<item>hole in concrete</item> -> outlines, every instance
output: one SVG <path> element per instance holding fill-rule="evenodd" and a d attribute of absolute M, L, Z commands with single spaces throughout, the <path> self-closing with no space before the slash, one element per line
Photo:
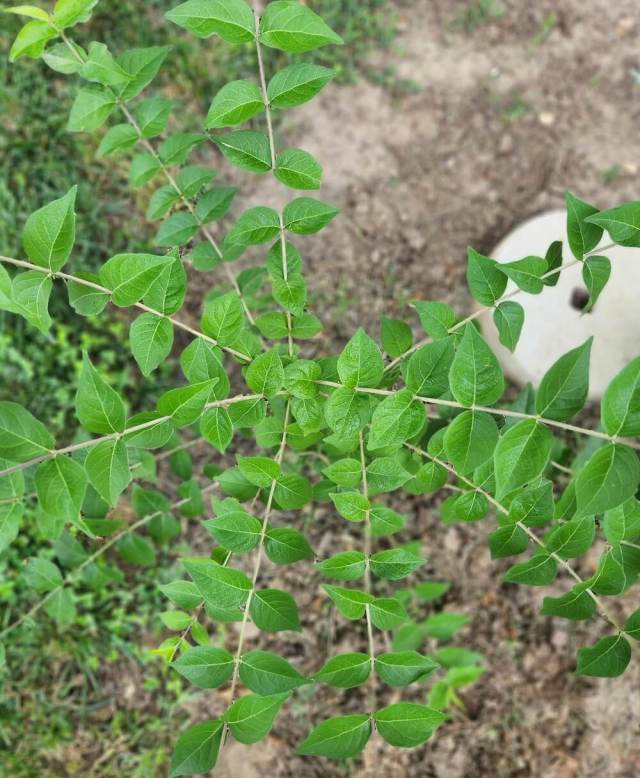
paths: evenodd
<path fill-rule="evenodd" d="M 579 311 L 585 311 L 588 305 L 590 297 L 589 292 L 585 288 L 577 287 L 572 290 L 570 299 L 570 303 L 573 308 Z"/>

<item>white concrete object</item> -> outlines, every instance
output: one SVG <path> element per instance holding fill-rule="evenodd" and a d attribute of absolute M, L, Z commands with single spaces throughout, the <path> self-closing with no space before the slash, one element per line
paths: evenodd
<path fill-rule="evenodd" d="M 602 253 L 612 261 L 611 277 L 591 313 L 580 311 L 579 300 L 586 288 L 582 279 L 582 266 L 578 264 L 563 271 L 556 287 L 545 287 L 540 295 L 521 293 L 515 298 L 525 309 L 525 320 L 523 330 L 514 355 L 500 344 L 491 313 L 483 315 L 480 319 L 483 333 L 501 361 L 506 375 L 519 384 L 530 382 L 536 387 L 549 367 L 563 354 L 594 336 L 591 361 L 589 398 L 599 399 L 610 381 L 630 360 L 640 355 L 640 317 L 638 313 L 638 296 L 640 292 L 640 248 L 615 247 Z M 563 260 L 565 264 L 573 258 L 566 239 L 566 211 L 554 210 L 537 216 L 516 228 L 501 241 L 490 256 L 499 262 L 513 261 L 531 255 L 544 256 L 551 242 L 563 239 Z M 612 243 L 606 232 L 600 245 Z M 510 282 L 506 292 L 512 291 L 516 287 Z"/>

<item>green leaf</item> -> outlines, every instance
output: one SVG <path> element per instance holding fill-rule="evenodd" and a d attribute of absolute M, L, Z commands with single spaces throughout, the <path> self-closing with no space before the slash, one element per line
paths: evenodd
<path fill-rule="evenodd" d="M 618 506 L 605 512 L 603 526 L 604 534 L 608 542 L 612 544 L 618 543 L 624 540 L 631 540 L 640 536 L 640 503 L 636 498 L 631 498 Z"/>
<path fill-rule="evenodd" d="M 359 328 L 355 334 L 347 344 L 338 358 L 337 369 L 341 382 L 350 388 L 359 387 L 376 387 L 382 379 L 384 370 L 381 353 L 378 347 L 362 328 Z"/>
<path fill-rule="evenodd" d="M 640 465 L 636 453 L 631 449 L 622 445 L 610 444 L 597 449 L 579 473 L 575 483 L 578 517 L 597 514 L 615 508 L 634 495 L 640 482 Z"/>
<path fill-rule="evenodd" d="M 189 0 L 166 13 L 166 19 L 202 38 L 206 38 L 216 34 L 230 43 L 241 43 L 253 40 L 255 32 L 255 23 L 253 13 L 251 9 L 244 0 Z"/>
<path fill-rule="evenodd" d="M 286 693 L 310 682 L 298 672 L 289 662 L 273 653 L 259 650 L 254 650 L 243 655 L 240 662 L 239 673 L 241 681 L 253 692 L 262 696 Z"/>
<path fill-rule="evenodd" d="M 190 648 L 176 660 L 171 666 L 197 688 L 209 689 L 217 688 L 231 677 L 234 667 L 234 658 L 226 649 L 209 646 L 197 646 Z"/>
<path fill-rule="evenodd" d="M 375 669 L 381 679 L 390 686 L 403 687 L 415 682 L 427 678 L 440 666 L 430 658 L 412 650 L 391 653 L 386 653 L 378 655 L 375 660 Z"/>
<path fill-rule="evenodd" d="M 377 504 L 372 504 L 370 512 L 371 533 L 373 537 L 383 537 L 394 533 L 404 528 L 406 521 L 402 515 L 385 506 Z"/>
<path fill-rule="evenodd" d="M 584 254 L 594 249 L 601 240 L 603 228 L 584 220 L 598 213 L 598 209 L 579 199 L 570 192 L 565 192 L 565 199 L 567 214 L 567 233 L 569 245 L 576 259 L 582 260 Z"/>
<path fill-rule="evenodd" d="M 394 491 L 410 480 L 412 476 L 402 465 L 397 457 L 379 457 L 373 460 L 367 467 L 367 475 L 370 494 L 375 495 L 381 493 Z"/>
<path fill-rule="evenodd" d="M 262 526 L 260 521 L 242 510 L 233 510 L 225 513 L 214 519 L 207 520 L 203 524 L 219 544 L 228 550 L 237 553 L 243 553 L 251 550 L 259 544 L 261 535 Z"/>
<path fill-rule="evenodd" d="M 631 646 L 622 634 L 601 638 L 595 645 L 589 648 L 578 649 L 576 674 L 599 677 L 616 677 L 622 674 L 628 665 L 631 657 Z"/>
<path fill-rule="evenodd" d="M 272 482 L 278 478 L 280 474 L 280 465 L 275 461 L 266 457 L 246 457 L 238 456 L 237 461 L 240 471 L 247 480 L 254 485 L 263 488 L 271 487 Z"/>
<path fill-rule="evenodd" d="M 288 66 L 277 72 L 270 80 L 267 91 L 270 104 L 273 108 L 289 108 L 297 106 L 310 100 L 335 77 L 335 70 L 309 63 L 301 63 Z"/>
<path fill-rule="evenodd" d="M 16 312 L 25 317 L 30 324 L 39 330 L 46 335 L 51 325 L 51 318 L 49 314 L 48 307 L 52 289 L 52 278 L 39 271 L 28 271 L 19 273 L 13 278 L 13 298 Z"/>
<path fill-rule="evenodd" d="M 169 778 L 197 773 L 205 773 L 211 770 L 215 765 L 221 744 L 223 732 L 223 722 L 219 720 L 209 720 L 191 727 L 184 732 L 177 740 L 173 750 L 170 767 Z"/>
<path fill-rule="evenodd" d="M 243 744 L 252 744 L 261 740 L 268 734 L 281 707 L 290 695 L 286 693 L 264 696 L 253 694 L 245 695 L 233 703 L 225 715 L 225 719 L 234 738 Z"/>
<path fill-rule="evenodd" d="M 502 266 L 495 261 L 476 252 L 473 248 L 468 247 L 467 282 L 472 296 L 483 305 L 493 307 L 504 293 L 508 280 L 506 275 L 501 270 Z"/>
<path fill-rule="evenodd" d="M 134 112 L 140 131 L 141 136 L 148 139 L 160 135 L 165 131 L 170 113 L 173 106 L 172 102 L 161 97 L 152 97 L 144 100 L 135 106 Z"/>
<path fill-rule="evenodd" d="M 412 390 L 417 395 L 429 397 L 440 397 L 449 389 L 449 375 L 455 352 L 453 337 L 445 337 L 424 345 L 412 355 L 407 365 L 405 380 L 408 389 Z"/>
<path fill-rule="evenodd" d="M 67 125 L 68 132 L 90 132 L 102 126 L 112 112 L 116 104 L 114 94 L 100 86 L 91 85 L 83 88 L 79 91 L 72 106 Z"/>
<path fill-rule="evenodd" d="M 292 53 L 307 52 L 328 44 L 342 45 L 344 41 L 316 14 L 307 7 L 296 2 L 292 3 L 285 0 L 279 0 L 268 4 L 260 20 L 260 41 L 270 47 Z"/>
<path fill-rule="evenodd" d="M 553 489 L 551 481 L 541 481 L 538 485 L 529 487 L 519 492 L 511 502 L 508 519 L 509 522 L 520 522 L 530 526 L 539 526 L 545 524 L 553 518 L 554 514 Z"/>
<path fill-rule="evenodd" d="M 464 405 L 470 406 L 478 404 L 483 405 L 490 405 L 497 401 L 502 395 L 505 387 L 502 370 L 497 359 L 487 344 L 472 323 L 468 323 L 465 327 L 462 339 L 451 365 L 449 376 L 451 392 L 457 401 Z"/>
<path fill-rule="evenodd" d="M 384 351 L 392 358 L 398 358 L 410 350 L 413 344 L 413 335 L 410 327 L 404 322 L 400 320 L 383 317 L 381 321 L 381 340 Z"/>
<path fill-rule="evenodd" d="M 493 314 L 493 319 L 498 331 L 500 343 L 513 352 L 514 352 L 520 337 L 524 321 L 524 309 L 519 303 L 511 301 L 505 301 L 497 306 Z"/>
<path fill-rule="evenodd" d="M 425 564 L 425 560 L 405 549 L 401 548 L 393 548 L 377 552 L 370 557 L 370 568 L 372 573 L 378 577 L 389 580 L 394 581 L 400 580 L 410 575 Z"/>
<path fill-rule="evenodd" d="M 24 573 L 25 581 L 30 588 L 42 593 L 50 591 L 63 584 L 63 579 L 59 569 L 56 565 L 49 561 L 39 557 L 31 557 L 28 561 Z"/>
<path fill-rule="evenodd" d="M 368 605 L 371 621 L 379 630 L 388 630 L 396 628 L 409 619 L 408 615 L 403 605 L 397 599 L 391 598 L 383 598 L 377 597 L 372 603 Z"/>
<path fill-rule="evenodd" d="M 145 296 L 157 280 L 159 272 L 164 268 L 174 262 L 173 258 L 168 256 L 164 257 L 150 254 L 118 254 L 109 259 L 101 268 L 99 273 L 102 284 L 112 291 L 112 299 L 115 305 L 125 307 L 135 304 Z"/>
<path fill-rule="evenodd" d="M 548 270 L 546 261 L 542 257 L 534 256 L 529 256 L 519 260 L 508 263 L 502 263 L 500 267 L 503 273 L 509 277 L 518 287 L 522 291 L 533 294 L 538 294 L 544 289 L 544 283 L 541 278 Z"/>
<path fill-rule="evenodd" d="M 567 421 L 584 407 L 588 395 L 590 354 L 593 338 L 591 337 L 580 346 L 561 356 L 547 372 L 542 380 L 536 396 L 536 413 L 542 417 L 560 421 Z"/>
<path fill-rule="evenodd" d="M 129 334 L 132 353 L 144 376 L 150 375 L 170 354 L 173 342 L 173 327 L 170 320 L 150 313 L 143 313 L 132 323 Z"/>
<path fill-rule="evenodd" d="M 503 581 L 512 583 L 525 584 L 535 586 L 547 585 L 551 583 L 555 580 L 557 573 L 557 565 L 553 557 L 549 556 L 545 553 L 540 552 L 536 554 L 528 561 L 514 565 L 508 569 L 503 577 Z"/>
<path fill-rule="evenodd" d="M 597 226 L 607 231 L 614 242 L 620 245 L 632 247 L 640 247 L 640 201 L 631 201 L 617 207 L 588 216 L 585 220 L 588 224 Z"/>
<path fill-rule="evenodd" d="M 336 759 L 347 759 L 355 756 L 363 750 L 368 741 L 371 734 L 371 722 L 368 715 L 362 714 L 339 716 L 328 719 L 315 726 L 306 738 L 297 749 L 299 754 L 305 755 L 330 757 Z"/>
<path fill-rule="evenodd" d="M 357 433 L 366 426 L 369 419 L 369 401 L 367 397 L 348 388 L 338 389 L 332 393 L 325 405 L 325 417 L 328 425 L 335 433 L 342 437 L 347 437 Z"/>
<path fill-rule="evenodd" d="M 225 127 L 243 123 L 264 110 L 264 104 L 259 87 L 255 84 L 246 80 L 236 80 L 228 83 L 218 91 L 209 109 L 204 126 L 209 129 Z"/>
<path fill-rule="evenodd" d="M 230 292 L 214 299 L 207 303 L 201 322 L 203 332 L 223 345 L 231 344 L 238 336 L 244 325 L 244 313 L 240 299 L 235 292 Z"/>
<path fill-rule="evenodd" d="M 182 560 L 183 565 L 192 578 L 204 600 L 209 605 L 220 608 L 233 608 L 242 606 L 246 602 L 252 587 L 251 581 L 240 571 L 224 567 L 207 558 L 187 558 Z"/>
<path fill-rule="evenodd" d="M 316 199 L 308 197 L 300 197 L 289 203 L 285 208 L 283 214 L 284 227 L 292 233 L 307 235 L 316 233 L 325 227 L 339 213 L 339 209 L 333 207 Z"/>
<path fill-rule="evenodd" d="M 364 521 L 370 508 L 369 500 L 361 493 L 354 491 L 343 492 L 330 494 L 332 500 L 336 509 L 341 516 L 349 521 L 356 522 Z"/>
<path fill-rule="evenodd" d="M 374 601 L 374 597 L 367 593 L 352 589 L 330 585 L 323 585 L 323 587 L 336 606 L 339 612 L 346 618 L 352 620 L 358 620 L 364 616 L 366 606 Z"/>
<path fill-rule="evenodd" d="M 460 614 L 447 612 L 442 612 L 431 615 L 424 623 L 424 628 L 427 635 L 440 640 L 450 640 L 465 626 L 470 622 L 470 618 L 464 614 Z"/>
<path fill-rule="evenodd" d="M 73 594 L 68 589 L 60 589 L 54 592 L 52 596 L 45 605 L 45 611 L 56 623 L 59 629 L 64 629 L 74 623 L 77 615 L 77 611 Z"/>
<path fill-rule="evenodd" d="M 499 438 L 497 425 L 493 417 L 486 413 L 466 411 L 456 417 L 447 428 L 444 437 L 444 447 L 447 458 L 453 465 L 457 473 L 463 475 L 470 473 L 492 456 Z"/>
<path fill-rule="evenodd" d="M 11 462 L 22 463 L 36 457 L 48 454 L 55 446 L 55 440 L 41 422 L 36 419 L 30 412 L 16 403 L 5 401 L 0 401 L 0 457 Z"/>
<path fill-rule="evenodd" d="M 541 611 L 542 615 L 562 617 L 571 620 L 583 620 L 591 618 L 596 612 L 597 608 L 595 601 L 588 592 L 580 591 L 570 591 L 564 595 L 557 597 L 545 597 Z"/>
<path fill-rule="evenodd" d="M 229 209 L 238 190 L 234 187 L 215 187 L 200 197 L 196 205 L 196 215 L 199 221 L 204 224 L 210 223 L 218 220 L 225 216 Z"/>
<path fill-rule="evenodd" d="M 34 20 L 25 24 L 21 29 L 15 39 L 9 53 L 9 62 L 15 62 L 20 56 L 26 56 L 36 59 L 42 56 L 47 42 L 51 39 L 57 37 L 57 32 L 50 24 L 44 21 Z"/>
<path fill-rule="evenodd" d="M 79 70 L 79 75 L 86 80 L 107 86 L 121 84 L 128 80 L 128 75 L 125 71 L 115 60 L 105 44 L 93 41 L 89 45 L 88 55 Z"/>
<path fill-rule="evenodd" d="M 92 10 L 99 0 L 56 0 L 53 18 L 58 27 L 66 28 L 82 22 L 88 21 L 91 15 Z"/>
<path fill-rule="evenodd" d="M 63 43 L 59 43 L 51 46 L 42 52 L 42 59 L 52 70 L 67 75 L 79 72 L 82 63 L 75 56 L 76 51 L 82 57 L 86 54 L 81 47 L 74 43 L 69 47 Z"/>
<path fill-rule="evenodd" d="M 46 22 L 49 22 L 51 17 L 46 11 L 38 7 L 31 5 L 20 5 L 11 7 L 3 8 L 3 12 L 19 15 L 38 20 Z"/>
<path fill-rule="evenodd" d="M 525 531 L 517 524 L 509 524 L 500 527 L 490 534 L 488 538 L 488 542 L 492 559 L 497 559 L 519 554 L 525 551 L 528 546 L 528 537 Z"/>
<path fill-rule="evenodd" d="M 552 552 L 565 559 L 581 557 L 592 545 L 595 538 L 595 522 L 593 516 L 586 516 L 582 518 L 575 518 L 553 529 L 546 540 L 546 547 Z"/>
<path fill-rule="evenodd" d="M 329 659 L 314 677 L 315 681 L 327 684 L 336 688 L 353 688 L 359 686 L 367 680 L 371 671 L 371 658 L 365 653 L 347 653 L 338 655 Z"/>
<path fill-rule="evenodd" d="M 170 417 L 174 425 L 181 427 L 191 424 L 200 418 L 209 399 L 214 385 L 218 379 L 212 379 L 195 384 L 170 390 L 162 395 L 158 402 L 158 411 L 164 416 Z"/>
<path fill-rule="evenodd" d="M 553 436 L 547 427 L 533 419 L 525 419 L 507 429 L 500 438 L 494 452 L 494 460 L 496 483 L 496 496 L 499 500 L 525 484 L 534 482 L 544 471 L 551 455 Z"/>
<path fill-rule="evenodd" d="M 229 162 L 239 168 L 256 173 L 263 173 L 271 169 L 271 155 L 268 137 L 264 133 L 248 130 L 240 130 L 221 135 L 213 136 L 212 139 Z"/>
<path fill-rule="evenodd" d="M 624 627 L 625 633 L 630 637 L 636 640 L 640 640 L 640 609 L 638 609 L 632 613 L 626 621 Z"/>
<path fill-rule="evenodd" d="M 28 217 L 23 231 L 22 240 L 23 246 L 27 255 L 31 261 L 41 267 L 49 268 L 53 272 L 57 272 L 63 267 L 69 257 L 75 241 L 75 204 L 77 187 L 73 186 L 62 198 L 55 200 L 36 211 Z"/>
<path fill-rule="evenodd" d="M 176 133 L 171 135 L 160 144 L 158 151 L 159 157 L 165 166 L 180 165 L 185 163 L 191 151 L 198 145 L 204 141 L 204 136 L 197 133 Z"/>
<path fill-rule="evenodd" d="M 409 388 L 388 396 L 377 406 L 373 412 L 368 440 L 368 449 L 373 450 L 384 447 L 398 447 L 406 441 L 420 433 L 424 426 L 427 418 L 425 407 L 420 401 L 414 400 L 414 394 Z M 340 361 L 337 367 L 340 371 Z"/>
<path fill-rule="evenodd" d="M 35 479 L 36 489 L 40 505 L 45 512 L 55 516 L 59 516 L 72 521 L 78 518 L 83 504 L 87 483 L 87 477 L 83 467 L 69 457 L 63 456 L 57 456 L 52 459 L 41 463 L 36 470 Z"/>
<path fill-rule="evenodd" d="M 543 285 L 552 287 L 557 285 L 560 276 L 560 272 L 550 273 L 550 271 L 557 270 L 562 267 L 563 261 L 562 253 L 563 245 L 562 241 L 553 241 L 550 245 L 545 255 L 545 260 L 547 264 L 547 272 L 543 280 Z"/>
<path fill-rule="evenodd" d="M 184 211 L 180 211 L 171 215 L 163 222 L 154 238 L 153 242 L 155 246 L 168 247 L 177 247 L 182 246 L 189 242 L 195 235 L 199 229 L 199 225 L 194 215 L 189 212 Z"/>
<path fill-rule="evenodd" d="M 227 236 L 226 241 L 231 247 L 236 245 L 243 246 L 261 244 L 272 240 L 280 231 L 280 218 L 277 212 L 270 208 L 259 206 L 242 213 Z"/>
<path fill-rule="evenodd" d="M 216 448 L 220 453 L 224 453 L 230 444 L 233 438 L 233 426 L 229 415 L 226 409 L 219 407 L 206 410 L 200 421 L 200 430 L 201 434 L 208 443 Z"/>
<path fill-rule="evenodd" d="M 345 458 L 332 463 L 322 471 L 325 476 L 340 486 L 347 488 L 354 488 L 359 484 L 362 478 L 362 470 L 360 461 L 352 458 Z"/>
<path fill-rule="evenodd" d="M 300 631 L 301 627 L 297 606 L 292 596 L 286 592 L 276 589 L 262 589 L 254 592 L 250 605 L 250 614 L 254 623 L 258 628 L 267 632 L 276 632 L 289 630 Z"/>
<path fill-rule="evenodd" d="M 168 54 L 171 50 L 171 46 L 151 46 L 153 47 L 130 49 L 125 51 L 117 57 L 117 62 L 127 73 L 129 78 L 122 88 L 117 88 L 119 98 L 126 102 L 140 93 L 155 77 Z"/>
<path fill-rule="evenodd" d="M 97 157 L 109 156 L 124 151 L 133 147 L 138 142 L 138 133 L 130 124 L 119 124 L 110 128 L 104 136 L 98 148 L 97 153 Z"/>
<path fill-rule="evenodd" d="M 78 388 L 75 400 L 76 417 L 87 431 L 101 434 L 122 433 L 125 429 L 126 414 L 124 404 L 117 392 L 107 385 L 93 366 L 86 353 L 83 358 L 83 364 L 78 381 Z"/>
<path fill-rule="evenodd" d="M 302 190 L 316 190 L 320 188 L 322 176 L 322 168 L 312 155 L 300 149 L 288 149 L 277 155 L 274 175 L 279 181 L 290 188 Z"/>
<path fill-rule="evenodd" d="M 349 581 L 358 579 L 363 577 L 366 567 L 366 563 L 364 553 L 357 551 L 345 551 L 337 554 L 316 564 L 317 568 L 326 576 L 333 579 Z"/>
<path fill-rule="evenodd" d="M 640 357 L 637 357 L 627 364 L 612 380 L 604 393 L 601 405 L 602 423 L 605 430 L 611 436 L 631 437 L 640 434 Z"/>
<path fill-rule="evenodd" d="M 147 539 L 136 533 L 130 533 L 125 535 L 118 541 L 117 546 L 118 553 L 127 563 L 144 567 L 151 567 L 155 562 L 156 557 L 154 549 Z"/>
<path fill-rule="evenodd" d="M 106 440 L 91 449 L 85 461 L 86 472 L 91 484 L 108 505 L 115 505 L 117 499 L 129 484 L 131 477 L 126 446 L 122 440 Z"/>
<path fill-rule="evenodd" d="M 149 153 L 137 154 L 132 160 L 129 173 L 129 181 L 132 187 L 138 188 L 143 186 L 154 178 L 158 174 L 161 169 L 161 163 L 155 156 Z"/>
<path fill-rule="evenodd" d="M 246 382 L 250 389 L 257 394 L 261 394 L 267 397 L 272 397 L 279 392 L 283 385 L 284 379 L 284 370 L 280 356 L 276 349 L 273 349 L 261 355 L 255 359 L 247 369 L 245 377 Z"/>
<path fill-rule="evenodd" d="M 427 741 L 433 734 L 440 724 L 444 722 L 447 718 L 445 714 L 427 706 L 411 703 L 398 703 L 389 705 L 374 714 L 377 729 L 383 739 L 393 746 L 402 747 L 415 747 Z"/>
<path fill-rule="evenodd" d="M 588 256 L 583 263 L 582 273 L 583 279 L 589 293 L 589 300 L 588 304 L 584 309 L 585 313 L 591 311 L 608 281 L 611 273 L 611 262 L 607 257 L 601 256 Z"/>
<path fill-rule="evenodd" d="M 309 559 L 314 556 L 313 551 L 305 537 L 299 531 L 289 528 L 271 528 L 267 530 L 265 538 L 265 552 L 268 558 L 276 564 L 290 564 L 305 559 Z"/>

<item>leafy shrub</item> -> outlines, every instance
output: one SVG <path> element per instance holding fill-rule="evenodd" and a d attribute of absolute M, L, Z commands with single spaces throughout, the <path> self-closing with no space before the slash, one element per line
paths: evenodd
<path fill-rule="evenodd" d="M 295 238 L 318 233 L 338 215 L 338 209 L 308 194 L 295 197 L 280 211 L 263 205 L 245 210 L 224 233 L 220 225 L 238 194 L 235 188 L 213 182 L 217 171 L 188 162 L 193 150 L 212 143 L 229 165 L 258 174 L 270 174 L 288 188 L 314 192 L 321 185 L 322 167 L 308 152 L 275 146 L 274 114 L 312 99 L 334 77 L 331 69 L 301 61 L 267 75 L 263 47 L 299 54 L 343 39 L 305 5 L 283 0 L 253 10 L 242 0 L 189 0 L 168 12 L 167 19 L 204 39 L 216 34 L 230 44 L 255 46 L 258 79 L 232 81 L 216 93 L 200 132 L 166 132 L 173 104 L 164 97 L 140 97 L 170 52 L 166 45 L 129 50 L 115 57 L 102 43 L 76 44 L 66 30 L 88 19 L 96 0 L 59 0 L 52 15 L 28 5 L 14 10 L 31 17 L 12 46 L 11 57 L 42 57 L 52 67 L 84 78 L 68 118 L 71 132 L 98 131 L 114 113 L 121 119 L 101 136 L 100 156 L 131 154 L 130 181 L 135 188 L 163 179 L 149 199 L 147 216 L 158 223 L 155 252 L 117 253 L 94 274 L 65 272 L 75 241 L 75 187 L 29 216 L 21 236 L 26 259 L 0 256 L 0 306 L 44 333 L 52 326 L 47 304 L 55 281 L 66 285 L 71 306 L 81 316 L 97 316 L 110 304 L 136 313 L 130 329 L 131 351 L 143 376 L 152 376 L 169 357 L 177 334 L 189 341 L 179 355 L 185 383 L 161 393 L 153 407 L 131 416 L 124 398 L 102 376 L 100 354 L 85 354 L 77 380 L 75 413 L 87 437 L 60 447 L 45 425 L 17 402 L 0 402 L 0 542 L 7 547 L 17 536 L 25 503 L 35 500 L 37 517 L 55 543 L 53 551 L 25 559 L 23 578 L 40 599 L 0 633 L 3 640 L 43 609 L 62 627 L 76 619 L 75 585 L 110 584 L 101 559 L 114 546 L 127 563 L 148 566 L 182 531 L 176 516 L 201 517 L 209 500 L 215 516 L 201 523 L 214 542 L 205 554 L 181 557 L 181 576 L 160 586 L 169 603 L 160 619 L 173 634 L 155 652 L 198 689 L 229 687 L 225 713 L 187 728 L 176 741 L 170 776 L 208 772 L 229 735 L 246 745 L 263 740 L 296 690 L 317 682 L 344 689 L 366 686 L 359 713 L 317 720 L 299 747 L 300 754 L 345 759 L 358 755 L 375 732 L 392 746 L 415 747 L 427 741 L 446 720 L 457 689 L 482 673 L 482 658 L 462 647 L 442 646 L 431 656 L 420 651 L 426 638 L 448 642 L 467 621 L 466 615 L 438 612 L 423 620 L 416 602 L 438 598 L 447 587 L 438 581 L 394 588 L 425 565 L 420 543 L 393 544 L 407 519 L 393 508 L 388 495 L 401 489 L 414 495 L 450 490 L 440 509 L 444 523 L 478 521 L 493 512 L 498 522 L 488 541 L 494 559 L 526 555 L 505 572 L 505 583 L 549 586 L 562 571 L 571 586 L 564 595 L 545 598 L 542 613 L 574 620 L 601 618 L 608 631 L 595 645 L 578 649 L 577 673 L 611 677 L 623 673 L 640 632 L 640 609 L 622 619 L 602 599 L 627 592 L 640 575 L 639 435 L 640 431 L 640 358 L 631 361 L 611 383 L 602 400 L 601 429 L 584 428 L 571 421 L 587 402 L 590 340 L 552 364 L 536 393 L 528 387 L 513 405 L 504 405 L 505 382 L 500 365 L 475 324 L 480 312 L 461 318 L 442 302 L 415 303 L 425 336 L 415 342 L 412 328 L 402 320 L 382 320 L 379 345 L 360 328 L 338 354 L 317 357 L 313 341 L 323 325 L 308 309 L 308 291 Z M 602 212 L 569 194 L 567 232 L 574 259 L 564 263 L 558 241 L 542 257 L 530 256 L 502 265 L 469 249 L 468 282 L 472 296 L 493 315 L 502 343 L 514 350 L 525 319 L 517 294 L 537 294 L 554 285 L 563 269 L 580 262 L 593 306 L 609 278 L 610 262 L 597 248 L 605 229 L 619 246 L 640 246 L 640 203 L 633 202 Z M 314 561 L 327 607 L 363 627 L 365 650 L 333 656 L 309 676 L 274 651 L 250 649 L 248 623 L 267 634 L 299 631 L 305 618 L 291 593 L 270 585 L 271 567 Z M 315 502 L 363 528 L 360 546 L 316 555 L 294 517 Z M 138 518 L 126 524 L 111 512 L 133 481 L 153 482 L 159 458 L 169 458 L 182 481 L 173 501 L 161 491 L 134 484 L 129 497 Z M 228 285 L 207 294 L 198 328 L 183 319 L 189 265 L 191 272 L 225 271 Z M 205 464 L 206 486 L 194 477 L 185 449 L 200 438 L 218 452 L 216 463 Z M 387 704 L 386 687 L 403 687 L 432 678 L 436 681 L 425 697 Z M 263 264 L 234 274 L 232 265 L 251 246 L 269 244 Z M 573 563 L 597 545 L 601 556 L 588 578 L 581 577 Z M 551 479 L 557 470 L 572 477 L 561 490 Z M 218 628 L 228 622 L 238 622 L 237 640 Z M 572 459 L 572 445 L 581 436 L 591 442 Z"/>

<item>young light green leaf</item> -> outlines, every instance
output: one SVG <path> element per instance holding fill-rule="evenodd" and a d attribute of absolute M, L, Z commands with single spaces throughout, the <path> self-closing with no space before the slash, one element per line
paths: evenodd
<path fill-rule="evenodd" d="M 136 144 L 139 138 L 138 134 L 134 127 L 128 124 L 119 124 L 110 128 L 104 136 L 98 148 L 97 153 L 98 157 L 108 156 L 116 154 L 131 148 Z"/>
<path fill-rule="evenodd" d="M 116 105 L 114 93 L 98 85 L 92 85 L 83 88 L 79 91 L 72 106 L 66 129 L 70 132 L 90 132 L 99 128 L 109 117 Z"/>

